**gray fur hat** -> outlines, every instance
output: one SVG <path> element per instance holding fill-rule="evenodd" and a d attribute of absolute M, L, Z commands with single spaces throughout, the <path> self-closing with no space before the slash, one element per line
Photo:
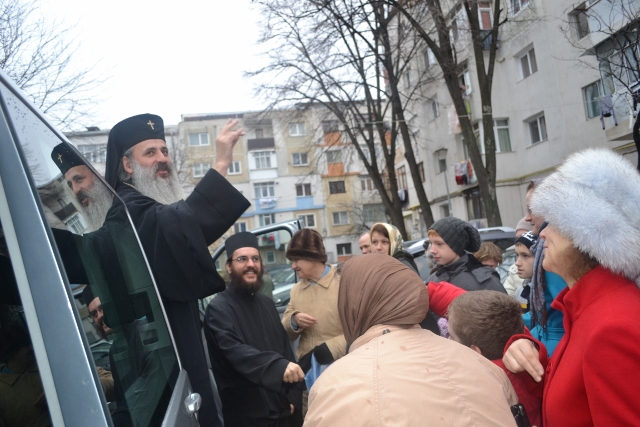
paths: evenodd
<path fill-rule="evenodd" d="M 616 273 L 622 274 L 640 286 L 640 175 L 631 163 L 618 154 L 608 149 L 599 148 L 585 150 L 571 155 L 555 172 L 545 179 L 534 191 L 531 201 L 531 208 L 533 213 L 542 217 L 554 228 L 573 241 L 574 246 L 593 257 L 603 266 Z"/>
<path fill-rule="evenodd" d="M 452 217 L 445 217 L 435 222 L 429 229 L 437 232 L 451 249 L 460 256 L 464 255 L 465 251 L 472 252 L 478 251 L 482 242 L 479 232 L 470 224 L 458 218 Z"/>

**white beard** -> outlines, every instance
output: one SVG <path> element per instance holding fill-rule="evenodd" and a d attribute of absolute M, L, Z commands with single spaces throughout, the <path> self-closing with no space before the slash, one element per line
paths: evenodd
<path fill-rule="evenodd" d="M 162 204 L 168 205 L 184 199 L 184 194 L 176 173 L 174 168 L 168 165 L 169 178 L 161 178 L 156 174 L 159 164 L 151 168 L 142 167 L 136 160 L 132 159 L 133 170 L 132 179 L 133 184 L 138 190 L 142 194 L 153 199 Z"/>
<path fill-rule="evenodd" d="M 112 205 L 113 200 L 113 196 L 109 189 L 100 181 L 96 177 L 93 187 L 85 193 L 89 200 L 89 205 L 85 207 L 83 206 L 86 220 L 87 220 L 89 229 L 86 231 L 94 231 L 99 229 L 104 223 L 108 211 Z"/>

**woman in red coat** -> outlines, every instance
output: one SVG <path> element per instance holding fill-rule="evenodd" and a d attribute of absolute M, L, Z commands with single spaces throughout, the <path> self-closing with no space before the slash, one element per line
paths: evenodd
<path fill-rule="evenodd" d="M 543 268 L 559 275 L 567 282 L 567 286 L 552 303 L 552 307 L 563 312 L 565 334 L 545 369 L 538 361 L 535 345 L 529 340 L 514 338 L 503 359 L 505 366 L 513 372 L 528 371 L 538 381 L 545 381 L 543 400 L 543 427 L 600 426 L 640 426 L 640 420 L 640 288 L 640 176 L 630 163 L 610 150 L 591 149 L 573 155 L 553 174 L 546 178 L 533 193 L 531 208 L 535 214 L 544 217 L 548 225 L 540 234 L 545 240 Z"/>

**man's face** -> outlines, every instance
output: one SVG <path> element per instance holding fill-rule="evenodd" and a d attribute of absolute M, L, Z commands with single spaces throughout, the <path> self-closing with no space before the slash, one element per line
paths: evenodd
<path fill-rule="evenodd" d="M 362 253 L 363 254 L 367 254 L 371 253 L 371 245 L 369 233 L 366 233 L 361 236 L 359 240 L 359 247 Z"/>
<path fill-rule="evenodd" d="M 437 264 L 443 266 L 448 265 L 458 260 L 460 257 L 456 252 L 452 250 L 440 236 L 430 235 L 430 252 L 433 256 Z"/>
<path fill-rule="evenodd" d="M 516 244 L 515 250 L 517 257 L 515 264 L 517 268 L 517 272 L 518 276 L 522 279 L 529 279 L 533 276 L 534 256 L 529 248 L 522 244 Z"/>
<path fill-rule="evenodd" d="M 78 201 L 85 207 L 90 204 L 91 200 L 88 194 L 94 185 L 94 175 L 86 165 L 80 165 L 71 168 L 65 173 L 65 177 L 67 184 L 72 190 Z"/>
<path fill-rule="evenodd" d="M 91 302 L 88 306 L 89 315 L 100 331 L 101 330 L 105 336 L 111 334 L 111 329 L 105 324 L 104 319 L 104 314 L 101 303 L 100 298 L 96 296 Z"/>
<path fill-rule="evenodd" d="M 171 173 L 171 160 L 169 156 L 168 149 L 165 141 L 160 139 L 150 139 L 141 142 L 135 145 L 132 150 L 133 159 L 142 167 L 147 169 L 154 168 L 155 174 L 158 178 L 169 178 Z M 129 174 L 133 174 L 134 168 L 128 158 L 124 157 L 123 162 L 124 168 Z"/>
<path fill-rule="evenodd" d="M 231 262 L 227 262 L 226 266 L 227 272 L 230 275 L 232 284 L 237 288 L 248 293 L 253 293 L 259 291 L 263 284 L 262 278 L 263 272 L 259 252 L 256 248 L 248 247 L 236 249 L 231 259 Z"/>
<path fill-rule="evenodd" d="M 537 236 L 540 230 L 541 226 L 545 219 L 531 213 L 530 204 L 530 200 L 534 189 L 527 191 L 526 198 L 527 212 L 525 218 L 526 221 L 530 222 L 532 226 L 532 230 L 533 234 Z"/>

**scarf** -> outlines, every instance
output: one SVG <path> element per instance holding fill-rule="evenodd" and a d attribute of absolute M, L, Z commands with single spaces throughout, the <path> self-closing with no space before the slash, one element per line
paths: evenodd
<path fill-rule="evenodd" d="M 544 239 L 539 237 L 539 233 L 548 225 L 545 221 L 540 228 L 536 242 L 532 245 L 531 250 L 534 255 L 534 262 L 533 273 L 530 285 L 530 300 L 531 322 L 532 328 L 539 324 L 545 331 L 547 320 L 547 310 L 545 298 L 546 283 L 545 272 L 542 266 L 544 257 L 543 253 Z"/>

